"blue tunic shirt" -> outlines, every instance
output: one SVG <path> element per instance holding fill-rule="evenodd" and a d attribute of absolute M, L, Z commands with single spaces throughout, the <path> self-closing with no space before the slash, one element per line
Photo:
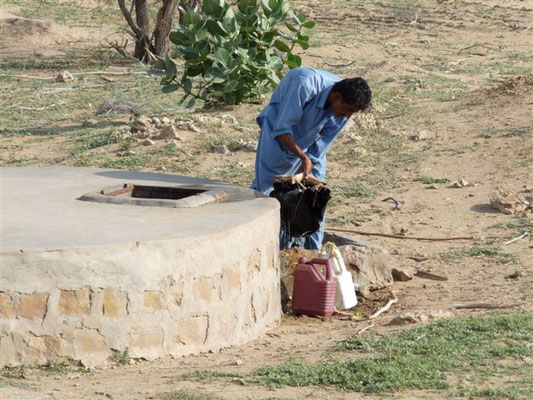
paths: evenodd
<path fill-rule="evenodd" d="M 297 68 L 288 72 L 273 93 L 270 102 L 257 118 L 257 122 L 261 130 L 256 157 L 255 173 L 256 178 L 250 187 L 268 195 L 273 189 L 273 180 L 276 175 L 293 174 L 300 172 L 301 160 L 275 138 L 281 135 L 291 134 L 295 142 L 309 157 L 314 164 L 313 175 L 321 180 L 325 179 L 326 171 L 326 154 L 333 140 L 345 125 L 348 119 L 344 117 L 335 117 L 331 107 L 325 108 L 326 102 L 330 91 L 334 83 L 341 79 L 328 72 L 311 68 Z"/>

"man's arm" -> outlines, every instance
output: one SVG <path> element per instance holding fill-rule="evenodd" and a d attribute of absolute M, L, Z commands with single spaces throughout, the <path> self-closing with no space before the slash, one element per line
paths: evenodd
<path fill-rule="evenodd" d="M 301 159 L 302 163 L 301 171 L 302 171 L 304 175 L 304 179 L 310 175 L 313 168 L 313 164 L 309 157 L 307 156 L 294 140 L 291 134 L 287 133 L 276 137 L 275 139 L 279 141 L 282 145 Z"/>

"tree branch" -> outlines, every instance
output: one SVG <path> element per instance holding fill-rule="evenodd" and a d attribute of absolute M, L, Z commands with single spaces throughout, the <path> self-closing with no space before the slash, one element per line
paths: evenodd
<path fill-rule="evenodd" d="M 127 8 L 125 4 L 125 0 L 117 0 L 118 3 L 122 13 L 127 22 L 129 26 L 135 34 L 138 40 L 141 41 L 148 41 L 148 37 L 146 33 L 139 27 L 133 19 L 131 14 Z"/>

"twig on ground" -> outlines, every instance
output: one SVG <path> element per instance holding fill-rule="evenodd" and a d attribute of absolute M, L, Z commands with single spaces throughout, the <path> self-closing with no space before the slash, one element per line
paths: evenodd
<path fill-rule="evenodd" d="M 373 321 L 372 323 L 356 332 L 355 335 L 358 336 L 360 335 L 369 329 L 370 329 L 375 326 L 375 324 Z"/>
<path fill-rule="evenodd" d="M 384 199 L 383 198 L 382 202 L 386 202 L 390 200 L 391 200 L 395 203 L 394 210 L 400 210 L 402 206 L 404 203 L 404 201 L 400 201 L 395 199 L 392 197 L 388 197 Z"/>
<path fill-rule="evenodd" d="M 503 245 L 507 245 L 515 242 L 522 239 L 523 238 L 528 235 L 528 232 L 526 231 L 519 236 L 515 238 L 504 243 L 503 244 Z"/>
<path fill-rule="evenodd" d="M 457 237 L 435 238 L 408 236 L 389 234 L 378 233 L 353 230 L 345 229 L 331 227 L 327 226 L 326 230 L 341 232 L 357 234 L 368 236 L 376 236 L 392 238 L 401 239 L 421 240 L 434 241 L 442 241 L 465 240 L 473 240 L 477 239 L 473 236 Z"/>
<path fill-rule="evenodd" d="M 350 66 L 355 63 L 355 61 L 351 61 L 347 63 L 343 64 L 332 64 L 325 61 L 323 61 L 325 65 L 326 65 L 333 68 L 342 68 Z"/>
<path fill-rule="evenodd" d="M 375 119 L 390 119 L 398 117 L 407 113 L 407 111 L 403 112 L 395 114 L 382 117 L 375 117 Z"/>
<path fill-rule="evenodd" d="M 394 297 L 387 302 L 386 305 L 381 308 L 371 315 L 368 319 L 374 319 L 376 318 L 383 313 L 389 310 L 392 305 L 398 302 L 398 298 L 393 294 Z"/>
<path fill-rule="evenodd" d="M 417 271 L 415 274 L 415 276 L 422 278 L 434 280 L 443 281 L 447 281 L 448 279 L 449 278 L 445 277 L 434 274 L 424 271 Z"/>
<path fill-rule="evenodd" d="M 36 107 L 20 107 L 20 110 L 22 110 L 39 111 L 54 107 L 61 104 L 52 103 L 54 104 L 48 105 L 50 106 Z"/>
<path fill-rule="evenodd" d="M 453 308 L 458 309 L 504 309 L 513 308 L 517 305 L 499 305 L 487 303 L 474 303 L 470 304 L 456 304 L 452 306 Z"/>

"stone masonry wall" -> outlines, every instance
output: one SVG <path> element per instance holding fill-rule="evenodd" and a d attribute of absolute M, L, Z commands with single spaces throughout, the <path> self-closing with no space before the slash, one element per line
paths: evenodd
<path fill-rule="evenodd" d="M 246 342 L 257 337 L 280 318 L 280 287 L 278 239 L 279 227 L 277 209 L 245 225 L 209 236 L 165 241 L 141 242 L 80 249 L 31 251 L 3 255 L 0 295 L 0 365 L 40 364 L 60 358 L 76 360 L 89 367 L 108 363 L 116 352 L 123 352 L 127 347 L 132 358 L 153 359 L 168 355 L 177 356 L 217 349 Z"/>

